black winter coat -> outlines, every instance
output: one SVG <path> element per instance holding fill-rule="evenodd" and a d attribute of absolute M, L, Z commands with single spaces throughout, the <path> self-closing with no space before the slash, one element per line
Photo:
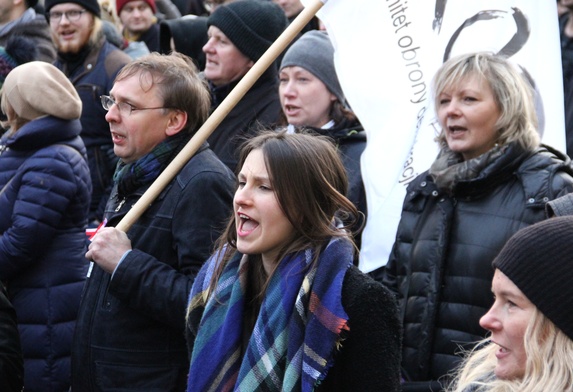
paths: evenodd
<path fill-rule="evenodd" d="M 6 392 L 20 392 L 24 385 L 24 378 L 23 360 L 19 333 L 17 327 L 17 321 L 15 311 L 8 298 L 4 286 L 0 284 L 0 390 Z"/>
<path fill-rule="evenodd" d="M 223 162 L 234 172 L 238 162 L 239 148 L 242 142 L 256 134 L 262 126 L 273 126 L 278 120 L 281 109 L 278 93 L 278 78 L 276 68 L 272 65 L 236 105 L 209 137 L 208 141 L 211 148 Z M 238 82 L 234 82 L 229 85 L 217 87 L 211 86 L 213 110 L 223 101 Z"/>
<path fill-rule="evenodd" d="M 113 277 L 94 264 L 83 295 L 74 341 L 72 361 L 72 390 L 84 392 L 97 391 L 184 391 L 189 367 L 186 342 L 184 336 L 186 308 L 191 287 L 197 273 L 212 251 L 212 245 L 222 231 L 231 211 L 235 179 L 233 175 L 204 144 L 138 220 L 127 232 L 133 249 L 116 268 Z M 146 190 L 148 185 L 119 201 L 116 184 L 106 210 L 109 226 L 115 226 Z"/>
<path fill-rule="evenodd" d="M 348 392 L 355 391 L 366 392 L 373 391 L 396 392 L 400 391 L 400 372 L 399 367 L 400 359 L 401 325 L 397 312 L 395 298 L 387 289 L 368 276 L 362 273 L 355 267 L 351 267 L 345 275 L 342 290 L 342 304 L 349 317 L 349 326 L 350 330 L 343 338 L 340 350 L 335 354 L 333 367 L 329 370 L 325 379 L 317 388 L 317 392 Z"/>
<path fill-rule="evenodd" d="M 346 171 L 348 178 L 348 192 L 347 196 L 353 203 L 360 212 L 367 216 L 366 194 L 362 177 L 360 165 L 361 156 L 366 146 L 366 133 L 361 124 L 357 121 L 343 120 L 332 128 L 326 129 L 307 127 L 318 134 L 328 136 L 334 140 Z M 361 232 L 354 236 L 356 244 L 360 249 L 361 241 Z"/>
<path fill-rule="evenodd" d="M 532 153 L 524 151 L 517 146 L 510 146 L 505 154 L 485 168 L 475 179 L 458 182 L 450 196 L 439 190 L 427 172 L 417 177 L 408 187 L 394 246 L 385 270 L 384 283 L 398 294 L 404 327 L 403 353 L 402 362 L 406 379 L 422 382 L 439 379 L 457 366 L 460 346 L 471 349 L 471 344 L 485 337 L 486 333 L 479 325 L 479 320 L 492 304 L 491 281 L 494 273 L 491 263 L 510 236 L 520 229 L 546 218 L 544 207 L 546 202 L 573 190 L 573 174 L 568 157 L 558 152 L 542 147 Z M 404 390 L 429 390 L 422 387 Z"/>

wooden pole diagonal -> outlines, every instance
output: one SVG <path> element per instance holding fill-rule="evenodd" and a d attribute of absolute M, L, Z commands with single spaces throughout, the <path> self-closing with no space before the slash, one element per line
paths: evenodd
<path fill-rule="evenodd" d="M 313 0 L 289 25 L 285 30 L 240 81 L 237 85 L 221 103 L 179 153 L 158 177 L 118 224 L 116 228 L 125 232 L 132 226 L 191 158 L 209 136 L 259 78 L 262 74 L 276 59 L 323 5 L 322 0 Z"/>

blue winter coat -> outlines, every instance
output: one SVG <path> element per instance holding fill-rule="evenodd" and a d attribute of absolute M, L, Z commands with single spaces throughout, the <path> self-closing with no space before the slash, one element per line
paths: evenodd
<path fill-rule="evenodd" d="M 0 264 L 0 279 L 7 284 L 10 299 L 16 310 L 25 363 L 25 391 L 61 391 L 66 389 L 70 381 L 70 361 L 72 336 L 87 268 L 85 257 L 85 233 L 91 188 L 89 172 L 83 143 L 79 136 L 81 128 L 79 120 L 67 121 L 48 116 L 27 123 L 12 136 L 5 136 L 0 142 Z"/>

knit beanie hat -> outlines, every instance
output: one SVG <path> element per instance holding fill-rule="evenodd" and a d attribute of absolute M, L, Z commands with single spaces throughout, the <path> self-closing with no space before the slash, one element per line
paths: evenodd
<path fill-rule="evenodd" d="M 335 95 L 343 105 L 346 101 L 335 70 L 334 61 L 334 48 L 326 32 L 315 30 L 311 30 L 303 35 L 291 45 L 285 54 L 280 65 L 280 69 L 292 66 L 298 66 L 307 70 L 323 82 L 331 93 Z"/>
<path fill-rule="evenodd" d="M 23 36 L 12 35 L 8 40 L 5 47 L 0 47 L 0 87 L 2 87 L 6 77 L 11 70 L 19 65 L 36 59 L 38 52 L 34 41 Z"/>
<path fill-rule="evenodd" d="M 74 3 L 79 5 L 83 7 L 99 18 L 101 18 L 101 11 L 100 6 L 97 0 L 45 0 L 44 7 L 45 7 L 46 17 L 49 21 L 48 13 L 53 6 L 64 3 Z"/>
<path fill-rule="evenodd" d="M 122 12 L 121 11 L 125 5 L 129 2 L 135 0 L 117 0 L 116 3 L 116 11 L 118 15 Z M 156 11 L 157 12 L 155 1 L 156 0 L 144 0 L 150 7 L 155 15 Z"/>
<path fill-rule="evenodd" d="M 503 272 L 545 316 L 569 337 L 573 339 L 573 215 L 548 219 L 523 229 L 514 234 L 505 245 L 493 262 L 493 266 Z"/>
<path fill-rule="evenodd" d="M 161 21 L 159 27 L 160 53 L 168 55 L 171 51 L 171 38 L 173 40 L 176 51 L 188 56 L 193 60 L 201 71 L 205 65 L 205 54 L 201 49 L 208 42 L 207 25 L 207 17 L 190 15 L 186 15 L 180 18 L 165 20 Z"/>
<path fill-rule="evenodd" d="M 7 76 L 2 89 L 1 98 L 3 109 L 5 104 L 9 104 L 19 117 L 29 120 L 33 120 L 42 116 L 49 115 L 68 120 L 77 119 L 81 116 L 82 103 L 74 86 L 66 76 L 57 67 L 42 61 L 32 61 L 14 68 Z"/>
<path fill-rule="evenodd" d="M 283 10 L 278 5 L 271 1 L 259 0 L 240 0 L 217 7 L 215 11 L 208 19 L 208 26 L 214 26 L 220 29 L 235 46 L 245 55 L 253 61 L 257 61 L 280 35 L 287 26 L 288 22 Z"/>

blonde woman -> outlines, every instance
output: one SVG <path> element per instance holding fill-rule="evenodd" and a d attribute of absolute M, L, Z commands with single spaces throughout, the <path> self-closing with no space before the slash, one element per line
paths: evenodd
<path fill-rule="evenodd" d="M 494 262 L 495 271 L 492 286 L 495 301 L 488 313 L 481 318 L 480 324 L 491 333 L 468 357 L 449 391 L 458 392 L 537 392 L 551 391 L 568 392 L 573 391 L 573 315 L 571 311 L 573 304 L 573 287 L 570 283 L 573 278 L 573 271 L 570 264 L 573 247 L 573 217 L 561 217 L 548 220 L 519 231 L 508 242 Z"/>
<path fill-rule="evenodd" d="M 421 174 L 409 184 L 393 249 L 384 271 L 383 281 L 398 295 L 403 316 L 404 332 L 402 367 L 405 380 L 404 391 L 439 391 L 444 376 L 458 366 L 460 347 L 468 351 L 488 333 L 479 324 L 479 319 L 492 304 L 490 286 L 493 272 L 489 266 L 510 237 L 520 229 L 545 219 L 545 203 L 573 190 L 573 181 L 570 160 L 562 153 L 540 143 L 532 88 L 514 65 L 505 58 L 484 52 L 466 54 L 447 60 L 434 77 L 433 92 L 437 119 L 441 128 L 438 140 L 440 152 L 428 171 Z"/>

